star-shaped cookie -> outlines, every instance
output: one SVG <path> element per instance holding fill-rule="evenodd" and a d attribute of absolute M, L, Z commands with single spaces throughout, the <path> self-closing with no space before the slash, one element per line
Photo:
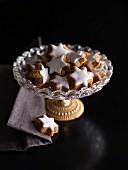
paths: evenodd
<path fill-rule="evenodd" d="M 81 55 L 81 51 L 80 53 L 76 52 L 72 52 L 69 56 L 67 60 L 67 62 L 72 63 L 74 63 L 78 61 L 78 60 L 84 56 Z"/>
<path fill-rule="evenodd" d="M 51 74 L 55 72 L 59 74 L 60 76 L 61 74 L 62 68 L 63 68 L 67 65 L 64 61 L 64 54 L 63 56 L 57 57 L 52 57 L 51 61 L 50 61 L 45 65 L 49 66 L 50 71 L 48 72 Z"/>
<path fill-rule="evenodd" d="M 42 116 L 37 118 L 34 120 L 35 127 L 36 126 L 40 133 L 42 133 L 46 134 L 50 136 L 52 136 L 56 133 L 58 133 L 59 129 L 58 123 L 57 125 L 54 121 L 54 118 L 50 118 L 45 115 Z"/>
<path fill-rule="evenodd" d="M 56 74 L 55 79 L 50 80 L 55 83 L 56 83 L 57 88 L 62 89 L 62 87 L 64 87 L 68 89 L 69 87 L 69 83 L 66 77 L 67 76 L 62 77 L 57 75 Z"/>
<path fill-rule="evenodd" d="M 61 44 L 60 42 L 58 46 L 52 44 L 51 46 L 52 50 L 49 54 L 50 55 L 56 57 L 63 56 L 61 55 L 65 55 L 70 52 L 68 51 L 70 50 L 64 49 L 62 42 Z"/>
<path fill-rule="evenodd" d="M 70 77 L 71 77 L 75 80 L 75 84 L 76 86 L 81 84 L 87 87 L 88 85 L 88 81 L 93 79 L 93 73 L 86 70 L 88 69 L 85 67 L 84 67 L 80 69 L 79 68 L 75 66 L 74 69 L 74 71 L 71 75 L 70 73 Z"/>

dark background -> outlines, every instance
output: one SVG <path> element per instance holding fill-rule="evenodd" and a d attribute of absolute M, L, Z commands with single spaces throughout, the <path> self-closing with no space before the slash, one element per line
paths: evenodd
<path fill-rule="evenodd" d="M 84 163 L 80 161 L 76 167 L 76 169 L 95 169 L 101 170 L 116 169 L 128 169 L 128 123 L 127 114 L 128 94 L 127 85 L 128 51 L 128 8 L 127 1 L 117 0 L 109 2 L 107 1 L 92 1 L 74 0 L 63 1 L 55 0 L 47 1 L 49 0 L 39 1 L 18 1 L 12 0 L 10 1 L 4 0 L 0 2 L 0 64 L 10 64 L 12 65 L 17 56 L 22 54 L 22 52 L 34 46 L 38 46 L 37 39 L 38 35 L 42 37 L 42 43 L 46 44 L 58 42 L 73 44 L 77 43 L 85 46 L 89 46 L 93 49 L 98 49 L 101 53 L 105 53 L 112 62 L 114 69 L 113 75 L 109 84 L 100 92 L 86 100 L 88 105 L 88 116 L 93 122 L 97 126 L 104 132 L 107 143 L 107 147 L 104 147 L 106 151 L 104 157 L 99 161 L 97 166 L 83 166 Z M 9 160 L 12 154 L 17 163 L 22 158 L 22 168 L 36 168 L 36 166 L 41 169 L 40 161 L 38 165 L 38 158 L 41 154 L 41 151 L 32 149 L 25 155 L 4 153 L 1 156 L 1 162 Z M 57 153 L 62 152 L 64 155 L 64 147 L 66 147 L 70 150 L 66 144 L 62 143 L 60 151 L 56 149 Z M 63 169 L 75 169 L 75 167 L 69 166 L 69 162 L 66 161 L 67 167 L 62 165 Z M 62 161 L 65 160 L 61 157 L 56 157 Z M 71 162 L 74 158 L 69 154 Z M 47 148 L 45 148 L 43 153 L 47 153 Z M 95 113 L 95 109 L 99 108 L 99 111 Z M 79 153 L 78 152 L 73 152 L 74 155 Z M 29 163 L 29 167 L 27 165 L 27 158 Z M 33 164 L 35 159 L 37 165 Z M 86 154 L 82 157 L 86 158 Z M 53 168 L 57 167 L 57 163 Z M 42 163 L 42 170 L 43 168 L 43 161 Z M 59 167 L 60 169 L 60 164 L 58 162 Z M 57 145 L 53 146 L 57 148 Z M 33 163 L 30 164 L 31 160 Z M 52 159 L 50 159 L 51 163 Z M 54 165 L 53 161 L 52 165 Z M 3 162 L 2 166 L 4 166 Z"/>

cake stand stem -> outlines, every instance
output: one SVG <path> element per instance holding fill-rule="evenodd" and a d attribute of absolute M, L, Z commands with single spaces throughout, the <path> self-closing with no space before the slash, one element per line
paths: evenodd
<path fill-rule="evenodd" d="M 49 117 L 53 117 L 55 120 L 62 121 L 67 121 L 75 119 L 79 117 L 83 114 L 84 110 L 84 106 L 82 102 L 78 99 L 66 100 L 58 100 L 46 99 L 46 108 L 47 114 Z"/>

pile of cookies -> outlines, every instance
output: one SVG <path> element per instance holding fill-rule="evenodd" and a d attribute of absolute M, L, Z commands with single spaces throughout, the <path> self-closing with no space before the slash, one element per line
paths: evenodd
<path fill-rule="evenodd" d="M 93 83 L 102 79 L 106 74 L 104 70 L 104 69 L 100 68 L 101 63 L 101 56 L 99 53 L 91 54 L 89 52 L 80 50 L 74 51 L 64 44 L 60 43 L 56 44 L 49 44 L 47 48 L 46 52 L 41 55 L 36 55 L 36 57 L 33 61 L 26 64 L 24 69 L 25 71 L 25 78 L 29 80 L 39 88 L 51 88 L 51 90 L 60 90 L 67 91 L 72 89 L 76 89 L 78 90 L 83 87 L 91 87 Z"/>

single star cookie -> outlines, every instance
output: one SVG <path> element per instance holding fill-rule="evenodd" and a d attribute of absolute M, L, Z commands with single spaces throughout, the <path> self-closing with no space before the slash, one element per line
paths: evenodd
<path fill-rule="evenodd" d="M 50 53 L 48 54 L 55 57 L 58 57 L 66 54 L 69 53 L 69 50 L 64 48 L 63 44 L 61 43 L 60 42 L 58 46 L 51 44 L 51 49 L 52 49 Z"/>
<path fill-rule="evenodd" d="M 81 85 L 87 87 L 88 87 L 89 84 L 92 84 L 93 80 L 93 73 L 86 70 L 88 69 L 86 67 L 82 67 L 80 70 L 79 68 L 74 66 L 74 71 L 71 75 L 70 73 L 70 77 L 74 80 L 74 85 L 76 89 L 80 87 Z"/>
<path fill-rule="evenodd" d="M 82 51 L 78 51 L 76 52 L 72 52 L 67 55 L 67 62 L 72 64 L 78 67 L 79 67 L 84 63 L 85 63 L 86 60 L 87 62 L 86 54 Z"/>
<path fill-rule="evenodd" d="M 68 90 L 69 88 L 69 81 L 68 81 L 66 76 L 62 77 L 57 75 L 56 74 L 55 79 L 52 79 L 51 82 L 55 83 L 56 87 L 58 88 L 56 89 L 63 90 Z"/>
<path fill-rule="evenodd" d="M 61 75 L 62 69 L 66 66 L 68 65 L 64 62 L 64 57 L 66 56 L 62 55 L 64 56 L 56 57 L 52 57 L 51 61 L 50 61 L 47 63 L 46 64 L 49 68 L 50 69 L 49 74 L 55 73 L 59 73 L 57 74 Z"/>
<path fill-rule="evenodd" d="M 87 60 L 85 64 L 86 67 L 91 71 L 100 65 L 101 61 L 100 62 L 101 56 L 97 53 L 93 55 L 88 55 Z"/>
<path fill-rule="evenodd" d="M 57 134 L 59 130 L 59 126 L 54 122 L 54 118 L 50 118 L 45 115 L 40 117 L 39 117 L 34 120 L 34 123 L 37 128 L 38 129 L 40 133 L 46 134 L 50 136 L 53 136 L 56 132 Z"/>

